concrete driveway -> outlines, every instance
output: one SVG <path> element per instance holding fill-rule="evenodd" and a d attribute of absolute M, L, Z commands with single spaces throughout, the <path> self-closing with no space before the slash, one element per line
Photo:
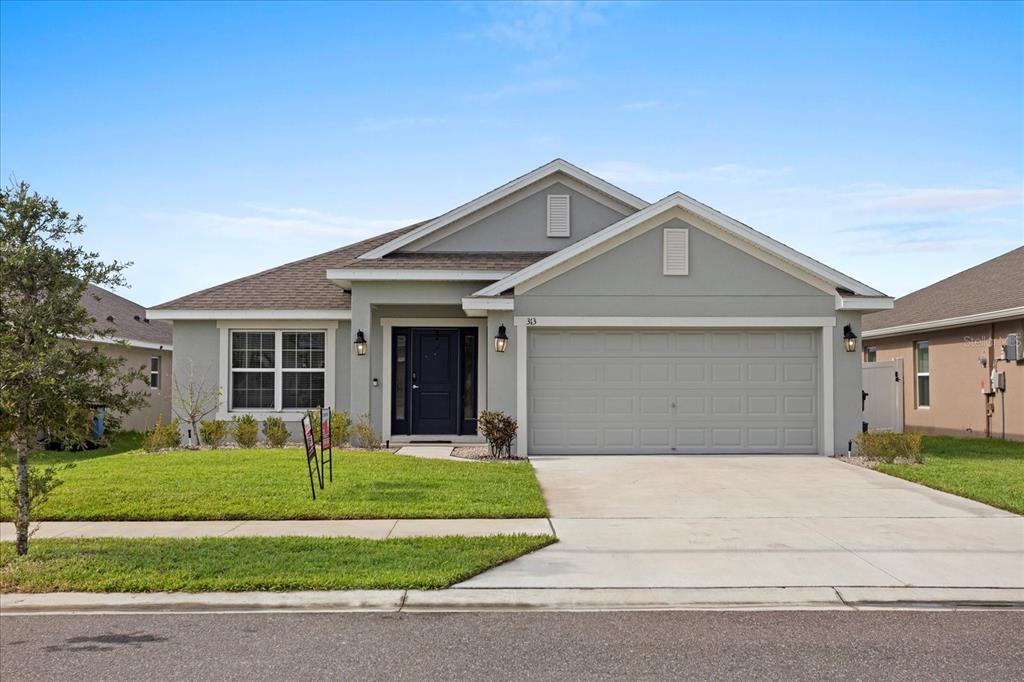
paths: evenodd
<path fill-rule="evenodd" d="M 603 588 L 813 586 L 1024 587 L 1024 518 L 995 508 L 827 458 L 815 457 L 537 457 L 532 460 L 550 508 L 558 543 L 461 583 L 458 587 L 582 587 Z"/>

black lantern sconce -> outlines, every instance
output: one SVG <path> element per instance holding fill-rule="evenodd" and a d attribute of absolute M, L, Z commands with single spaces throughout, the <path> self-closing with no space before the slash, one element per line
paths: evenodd
<path fill-rule="evenodd" d="M 354 342 L 355 355 L 362 356 L 366 355 L 367 349 L 367 342 L 362 330 L 358 330 Z"/>
<path fill-rule="evenodd" d="M 508 338 L 505 325 L 501 324 L 499 327 L 498 333 L 494 338 L 494 345 L 495 351 L 500 353 L 505 352 L 508 344 Z"/>
<path fill-rule="evenodd" d="M 848 324 L 844 326 L 843 335 L 843 341 L 844 347 L 847 352 L 854 352 L 856 349 L 857 336 L 853 332 L 851 325 Z"/>

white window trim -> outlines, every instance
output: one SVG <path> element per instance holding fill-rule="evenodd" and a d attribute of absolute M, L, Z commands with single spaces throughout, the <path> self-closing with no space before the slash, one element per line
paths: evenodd
<path fill-rule="evenodd" d="M 926 340 L 915 340 L 913 346 L 914 355 L 913 357 L 915 378 L 914 387 L 914 393 L 915 409 L 930 410 L 930 343 Z M 929 404 L 923 406 L 920 402 L 919 378 L 923 376 L 929 378 Z M 926 372 L 920 372 L 918 355 L 919 347 L 922 343 L 926 345 L 928 353 L 928 362 L 929 370 Z"/>
<path fill-rule="evenodd" d="M 567 238 L 571 237 L 571 195 L 567 194 L 548 194 L 546 198 L 547 216 L 547 225 L 546 236 L 553 238 Z M 564 199 L 565 203 L 566 219 L 565 232 L 552 231 L 552 199 L 560 200 Z"/>
<path fill-rule="evenodd" d="M 335 399 L 337 322 L 312 321 L 256 320 L 251 325 L 222 320 L 217 323 L 220 332 L 219 375 L 219 386 L 220 392 L 217 419 L 225 421 L 242 414 L 251 414 L 258 419 L 270 416 L 278 416 L 288 422 L 300 421 L 306 409 L 282 409 L 283 384 L 281 380 L 282 360 L 281 331 L 325 332 L 325 358 L 324 407 L 334 408 Z M 275 332 L 275 408 L 271 410 L 249 409 L 229 410 L 231 363 L 231 335 L 232 331 L 247 332 Z M 233 371 L 268 371 L 255 369 L 249 370 L 241 369 Z M 286 371 L 308 371 L 299 368 Z"/>
<path fill-rule="evenodd" d="M 529 329 L 536 327 L 671 327 L 675 328 L 746 327 L 816 327 L 820 329 L 821 355 L 821 380 L 822 407 L 819 425 L 821 437 L 819 453 L 829 457 L 835 454 L 834 415 L 834 354 L 836 319 L 827 317 L 725 318 L 692 317 L 688 318 L 582 317 L 538 317 L 516 316 L 513 321 L 517 329 L 514 345 L 516 354 L 516 417 L 518 428 L 515 448 L 518 455 L 524 457 L 528 455 L 528 349 Z"/>
<path fill-rule="evenodd" d="M 445 327 L 468 327 L 477 329 L 477 413 L 487 409 L 487 366 L 486 361 L 488 344 L 486 319 L 451 318 L 382 318 L 380 321 L 383 328 L 382 379 L 382 441 L 395 440 L 391 434 L 392 370 L 392 327 L 426 328 Z M 442 434 L 434 437 L 457 442 L 479 442 L 483 440 L 478 436 L 462 436 Z M 412 435 L 408 436 L 403 434 L 398 439 L 414 439 L 419 437 Z"/>
<path fill-rule="evenodd" d="M 150 382 L 150 389 L 160 391 L 162 384 L 162 360 L 160 356 L 150 356 L 150 368 L 149 372 Z M 157 385 L 153 387 L 153 377 L 155 373 L 157 379 Z M 153 369 L 153 360 L 157 360 L 157 368 L 155 372 Z"/>
<path fill-rule="evenodd" d="M 665 228 L 663 231 L 663 275 L 668 276 L 687 276 L 689 272 L 689 230 L 686 228 Z M 674 236 L 681 236 L 685 244 L 686 261 L 681 270 L 673 271 L 670 269 L 668 261 L 669 257 L 669 241 Z"/>

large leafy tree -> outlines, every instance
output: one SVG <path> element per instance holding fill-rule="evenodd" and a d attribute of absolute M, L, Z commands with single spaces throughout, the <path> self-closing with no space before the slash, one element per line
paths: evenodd
<path fill-rule="evenodd" d="M 95 345 L 73 341 L 97 336 L 110 338 L 112 330 L 99 327 L 80 303 L 88 284 L 123 286 L 126 263 L 103 262 L 97 253 L 90 252 L 73 242 L 85 231 L 82 217 L 69 214 L 55 200 L 30 191 L 28 183 L 14 182 L 0 190 L 0 443 L 5 459 L 2 483 L 5 501 L 13 506 L 17 532 L 16 550 L 19 555 L 28 553 L 29 527 L 34 504 L 42 501 L 59 482 L 59 468 L 31 464 L 30 459 L 41 448 L 40 435 L 45 432 L 49 438 L 71 446 L 83 443 L 89 435 L 91 408 L 98 404 L 106 405 L 108 422 L 116 429 L 119 417 L 143 403 L 145 394 L 130 387 L 133 382 L 143 378 L 142 369 L 127 369 L 117 354 L 103 354 Z"/>

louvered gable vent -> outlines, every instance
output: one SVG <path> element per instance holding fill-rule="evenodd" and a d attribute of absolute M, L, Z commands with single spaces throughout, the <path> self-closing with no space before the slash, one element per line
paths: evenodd
<path fill-rule="evenodd" d="M 688 275 L 688 261 L 689 257 L 688 238 L 688 229 L 669 228 L 664 230 L 664 242 L 663 247 L 664 255 L 664 275 Z"/>
<path fill-rule="evenodd" d="M 570 237 L 570 199 L 569 195 L 547 195 L 547 236 L 552 237 Z"/>

